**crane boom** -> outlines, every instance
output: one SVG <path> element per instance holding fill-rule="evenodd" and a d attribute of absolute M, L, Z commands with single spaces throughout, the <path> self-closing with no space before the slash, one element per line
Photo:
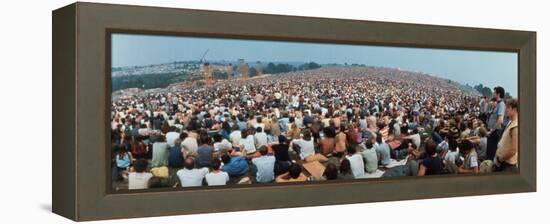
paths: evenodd
<path fill-rule="evenodd" d="M 199 62 L 200 63 L 202 63 L 207 53 L 208 53 L 209 49 L 207 49 L 202 56 Z"/>

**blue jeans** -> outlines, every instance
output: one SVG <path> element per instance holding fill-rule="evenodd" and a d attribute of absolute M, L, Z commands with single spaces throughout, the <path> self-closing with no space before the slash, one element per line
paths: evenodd
<path fill-rule="evenodd" d="M 229 140 L 230 132 L 226 130 L 222 130 L 221 133 L 222 137 Z"/>
<path fill-rule="evenodd" d="M 433 131 L 431 135 L 431 137 L 435 142 L 438 146 L 443 140 L 443 138 L 435 131 Z"/>

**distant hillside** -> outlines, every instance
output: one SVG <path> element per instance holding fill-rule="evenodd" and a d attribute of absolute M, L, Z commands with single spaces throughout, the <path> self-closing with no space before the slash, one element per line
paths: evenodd
<path fill-rule="evenodd" d="M 173 83 L 177 82 L 181 82 L 189 78 L 189 74 L 185 73 L 163 73 L 161 74 L 148 74 L 138 75 L 116 76 L 112 77 L 111 86 L 111 90 L 112 92 L 123 89 L 134 88 L 147 89 L 160 88 L 164 88 Z"/>
<path fill-rule="evenodd" d="M 281 64 L 267 63 L 263 69 L 263 74 L 270 74 L 273 76 L 266 76 L 270 79 L 274 79 L 283 78 L 287 75 L 296 75 L 300 76 L 305 75 L 309 76 L 333 74 L 338 78 L 343 78 L 345 77 L 337 75 L 341 73 L 356 76 L 386 77 L 390 80 L 407 80 L 407 82 L 422 83 L 426 83 L 443 88 L 457 89 L 471 95 L 481 95 L 478 86 L 473 87 L 466 85 L 447 79 L 420 72 L 407 71 L 397 68 L 379 67 L 360 65 L 343 66 L 343 65 L 321 65 L 311 62 L 295 67 L 289 64 Z M 192 76 L 197 72 L 187 72 L 178 70 L 177 72 L 153 73 L 147 74 L 125 75 L 112 76 L 112 92 L 133 88 L 138 88 L 142 90 L 153 89 L 165 89 L 172 85 L 183 86 L 178 84 L 193 80 L 198 81 L 203 79 L 202 76 Z M 233 82 L 226 79 L 229 77 L 226 72 L 215 70 L 214 75 L 215 79 L 225 82 Z M 171 66 L 174 68 L 183 68 L 176 64 L 163 64 L 163 67 L 147 67 L 147 69 L 154 69 L 157 71 L 163 71 Z M 201 86 L 200 82 L 196 83 L 192 82 L 185 85 L 194 85 L 193 88 Z M 254 66 L 250 66 L 252 78 L 256 74 Z M 184 67 L 189 69 L 189 66 Z M 186 88 L 192 87 L 188 86 Z"/>

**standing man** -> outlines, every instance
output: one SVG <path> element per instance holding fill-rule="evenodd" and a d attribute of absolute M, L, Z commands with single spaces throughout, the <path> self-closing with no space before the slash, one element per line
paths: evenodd
<path fill-rule="evenodd" d="M 498 143 L 501 137 L 502 130 L 502 126 L 504 119 L 505 111 L 506 107 L 503 98 L 504 100 L 505 91 L 503 87 L 498 86 L 494 88 L 493 96 L 496 100 L 496 104 L 488 121 L 488 126 L 489 132 L 487 146 L 487 159 L 492 160 L 494 159 Z"/>
<path fill-rule="evenodd" d="M 485 122 L 487 121 L 489 106 L 488 98 L 487 96 L 483 96 L 480 101 L 479 106 L 480 106 L 480 110 L 481 114 L 480 115 L 480 119 L 481 119 Z"/>
<path fill-rule="evenodd" d="M 506 115 L 510 118 L 510 122 L 507 125 L 503 132 L 502 137 L 499 142 L 495 160 L 496 162 L 496 171 L 518 171 L 518 127 L 518 101 L 515 99 L 509 99 L 506 104 Z"/>

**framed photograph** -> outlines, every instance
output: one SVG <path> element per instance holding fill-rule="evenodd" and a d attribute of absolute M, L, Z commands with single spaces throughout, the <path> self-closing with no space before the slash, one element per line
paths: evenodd
<path fill-rule="evenodd" d="M 536 32 L 272 15 L 86 3 L 75 3 L 53 12 L 53 212 L 76 221 L 340 204 L 510 193 L 536 191 Z"/>

